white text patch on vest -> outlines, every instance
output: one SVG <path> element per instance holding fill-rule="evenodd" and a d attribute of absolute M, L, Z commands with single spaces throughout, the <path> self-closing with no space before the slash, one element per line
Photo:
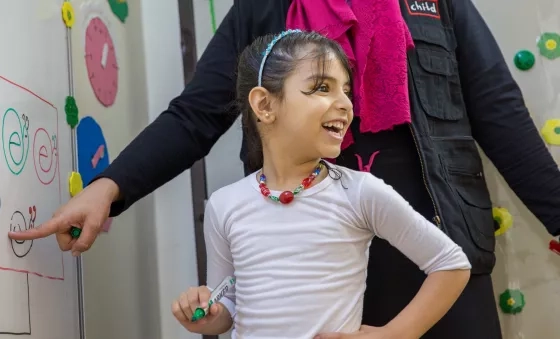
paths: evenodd
<path fill-rule="evenodd" d="M 408 11 L 410 15 L 426 16 L 435 18 L 440 19 L 439 7 L 438 0 L 406 0 Z"/>

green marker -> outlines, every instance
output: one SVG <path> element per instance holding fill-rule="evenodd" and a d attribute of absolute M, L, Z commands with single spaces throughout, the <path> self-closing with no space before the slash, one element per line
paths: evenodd
<path fill-rule="evenodd" d="M 209 302 L 207 307 L 203 309 L 201 308 L 197 308 L 194 313 L 191 320 L 193 323 L 205 317 L 208 311 L 212 305 L 216 303 L 224 297 L 227 292 L 235 285 L 235 277 L 227 276 L 218 287 L 212 291 Z"/>
<path fill-rule="evenodd" d="M 80 228 L 73 226 L 72 226 L 69 232 L 72 238 L 76 239 L 77 238 L 80 236 L 82 230 Z"/>

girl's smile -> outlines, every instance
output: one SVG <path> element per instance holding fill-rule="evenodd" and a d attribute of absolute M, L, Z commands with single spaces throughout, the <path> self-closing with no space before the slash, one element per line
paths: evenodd
<path fill-rule="evenodd" d="M 342 142 L 344 135 L 346 125 L 347 126 L 348 122 L 347 120 L 339 119 L 335 119 L 337 120 L 333 120 L 323 123 L 322 126 L 331 137 L 333 137 L 341 142 Z"/>

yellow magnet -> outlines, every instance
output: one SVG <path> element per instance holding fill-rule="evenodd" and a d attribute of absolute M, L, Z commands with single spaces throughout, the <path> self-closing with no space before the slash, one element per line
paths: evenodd
<path fill-rule="evenodd" d="M 541 133 L 543 137 L 546 142 L 547 143 L 551 145 L 560 145 L 560 119 L 552 119 L 546 121 L 542 129 L 541 128 Z"/>
<path fill-rule="evenodd" d="M 72 27 L 75 21 L 75 15 L 74 10 L 72 5 L 69 1 L 65 1 L 62 6 L 62 17 L 65 24 L 68 28 Z"/>
<path fill-rule="evenodd" d="M 69 181 L 69 189 L 71 197 L 75 196 L 83 190 L 83 182 L 81 176 L 78 172 L 73 172 L 70 174 Z"/>
<path fill-rule="evenodd" d="M 513 218 L 512 216 L 506 208 L 500 207 L 495 207 L 492 209 L 494 221 L 498 224 L 499 228 L 495 232 L 496 236 L 504 234 L 507 231 L 512 227 L 513 223 Z"/>

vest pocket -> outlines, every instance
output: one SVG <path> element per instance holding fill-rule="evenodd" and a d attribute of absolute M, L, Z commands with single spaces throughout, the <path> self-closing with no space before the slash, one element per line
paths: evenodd
<path fill-rule="evenodd" d="M 443 49 L 439 50 L 422 47 L 420 44 L 416 49 L 418 61 L 420 67 L 412 67 L 413 76 L 418 97 L 423 109 L 428 116 L 443 120 L 461 120 L 464 116 L 464 110 L 461 90 L 458 72 L 457 62 L 449 55 L 451 54 Z"/>
<path fill-rule="evenodd" d="M 490 252 L 494 252 L 495 248 L 495 244 L 494 225 L 492 213 L 492 203 L 490 199 L 482 173 L 460 173 L 452 170 L 447 172 L 451 178 L 452 184 L 459 198 L 458 202 L 469 233 L 474 243 L 481 249 Z"/>
<path fill-rule="evenodd" d="M 417 94 L 422 108 L 428 116 L 439 119 L 452 121 L 463 119 L 465 111 L 461 88 L 457 61 L 455 57 L 456 44 L 454 34 L 451 29 L 439 26 L 423 25 L 409 25 L 415 46 L 415 50 L 410 52 L 411 68 Z"/>

